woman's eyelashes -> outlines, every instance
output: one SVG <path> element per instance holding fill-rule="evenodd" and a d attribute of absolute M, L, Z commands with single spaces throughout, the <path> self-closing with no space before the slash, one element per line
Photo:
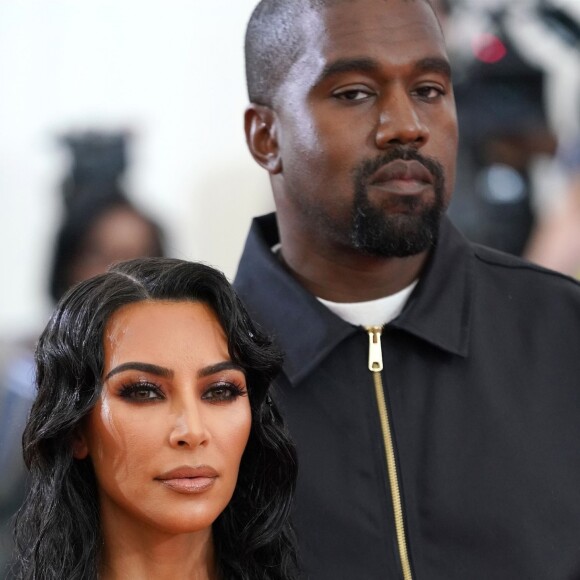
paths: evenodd
<path fill-rule="evenodd" d="M 153 383 L 142 381 L 123 385 L 118 393 L 122 398 L 139 402 L 150 402 L 165 399 L 165 395 L 159 386 Z"/>
<path fill-rule="evenodd" d="M 204 392 L 201 398 L 213 403 L 218 403 L 232 401 L 241 396 L 247 396 L 247 390 L 244 385 L 232 382 L 218 382 L 210 385 Z"/>
<path fill-rule="evenodd" d="M 126 383 L 122 385 L 118 392 L 120 397 L 131 402 L 145 403 L 165 400 L 167 397 L 160 385 L 147 381 L 137 381 L 130 383 Z M 223 403 L 233 401 L 241 396 L 247 396 L 247 390 L 244 384 L 234 381 L 218 381 L 211 384 L 204 388 L 201 395 L 201 399 L 210 403 Z"/>

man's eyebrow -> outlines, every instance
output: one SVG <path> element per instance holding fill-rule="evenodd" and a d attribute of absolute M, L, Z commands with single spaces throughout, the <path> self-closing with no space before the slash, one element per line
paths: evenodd
<path fill-rule="evenodd" d="M 366 72 L 370 73 L 379 71 L 380 67 L 378 62 L 372 58 L 363 57 L 359 58 L 349 58 L 339 59 L 325 66 L 317 79 L 315 84 L 319 84 L 331 76 L 343 73 L 356 72 Z M 430 72 L 439 73 L 451 79 L 451 67 L 449 63 L 445 58 L 437 57 L 427 57 L 418 61 L 414 67 L 417 72 L 424 73 Z"/>
<path fill-rule="evenodd" d="M 438 57 L 429 57 L 420 60 L 416 63 L 415 68 L 418 72 L 425 73 L 431 72 L 438 73 L 442 74 L 451 79 L 452 74 L 451 67 L 449 63 L 446 59 Z"/>
<path fill-rule="evenodd" d="M 128 362 L 121 364 L 111 370 L 105 377 L 105 381 L 117 374 L 127 370 L 135 370 L 144 372 L 167 378 L 171 378 L 173 375 L 173 371 L 165 367 L 153 364 L 140 362 Z"/>
<path fill-rule="evenodd" d="M 379 68 L 378 64 L 374 59 L 363 57 L 359 58 L 347 58 L 339 59 L 326 65 L 318 77 L 315 84 L 318 84 L 322 82 L 326 79 L 336 74 L 352 72 L 376 72 Z"/>
<path fill-rule="evenodd" d="M 245 375 L 245 371 L 241 366 L 237 364 L 232 361 L 224 361 L 211 365 L 207 366 L 201 369 L 198 373 L 198 377 L 205 377 L 214 374 L 218 373 L 225 370 L 233 370 L 241 372 Z"/>

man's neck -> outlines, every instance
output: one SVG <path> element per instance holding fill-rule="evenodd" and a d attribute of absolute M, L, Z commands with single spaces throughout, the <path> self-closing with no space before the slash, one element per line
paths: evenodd
<path fill-rule="evenodd" d="M 291 274 L 313 295 L 334 302 L 359 302 L 373 300 L 394 294 L 407 287 L 419 277 L 428 256 L 427 252 L 403 258 L 390 258 L 367 256 L 354 251 L 308 248 L 302 244 L 293 244 L 291 240 L 282 240 L 282 247 L 279 255 L 282 262 Z"/>

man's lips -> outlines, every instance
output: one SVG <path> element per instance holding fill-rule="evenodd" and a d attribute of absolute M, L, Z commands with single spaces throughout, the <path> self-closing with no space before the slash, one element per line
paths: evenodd
<path fill-rule="evenodd" d="M 382 188 L 391 192 L 403 195 L 414 195 L 423 192 L 426 187 L 432 187 L 434 180 L 433 176 L 427 168 L 419 162 L 415 160 L 406 161 L 402 160 L 397 160 L 389 163 L 378 169 L 370 178 L 370 185 Z"/>
<path fill-rule="evenodd" d="M 218 476 L 218 472 L 210 466 L 204 465 L 195 467 L 182 466 L 159 475 L 155 479 L 167 487 L 177 492 L 189 494 L 194 493 L 201 493 L 211 488 L 214 484 Z"/>

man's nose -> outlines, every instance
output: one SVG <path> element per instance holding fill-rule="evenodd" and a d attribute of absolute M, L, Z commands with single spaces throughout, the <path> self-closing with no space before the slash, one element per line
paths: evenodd
<path fill-rule="evenodd" d="M 386 149 L 392 146 L 412 146 L 418 149 L 424 145 L 429 140 L 429 129 L 422 118 L 412 95 L 402 87 L 395 87 L 381 98 L 379 117 L 375 138 L 376 144 L 379 149 Z"/>
<path fill-rule="evenodd" d="M 209 433 L 203 411 L 201 401 L 187 401 L 176 404 L 171 417 L 171 429 L 169 437 L 170 445 L 175 448 L 192 448 L 207 444 L 209 440 Z"/>

